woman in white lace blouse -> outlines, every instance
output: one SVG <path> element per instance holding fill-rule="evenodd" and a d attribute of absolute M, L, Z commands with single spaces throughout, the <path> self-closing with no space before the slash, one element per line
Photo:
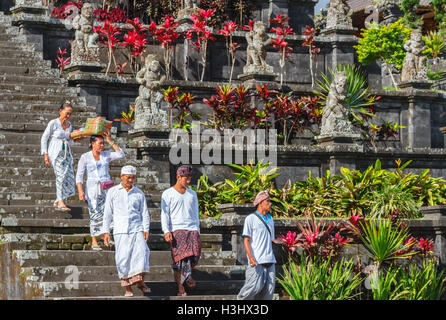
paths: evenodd
<path fill-rule="evenodd" d="M 74 144 L 72 137 L 72 128 L 71 124 L 68 120 L 73 112 L 73 108 L 70 102 L 66 101 L 59 107 L 59 118 L 54 119 L 49 122 L 41 138 L 41 153 L 44 157 L 45 164 L 53 167 L 56 178 L 56 199 L 53 204 L 58 210 L 69 211 L 72 210 L 67 207 L 64 201 L 67 198 L 75 194 L 75 188 L 73 162 L 70 146 Z"/>
<path fill-rule="evenodd" d="M 90 151 L 82 155 L 79 161 L 76 176 L 76 184 L 79 195 L 79 200 L 83 201 L 87 201 L 89 209 L 90 221 L 90 233 L 92 237 L 92 249 L 98 251 L 102 250 L 98 244 L 97 237 L 103 234 L 102 225 L 105 200 L 108 189 L 114 184 L 109 175 L 109 162 L 121 159 L 125 157 L 125 153 L 112 140 L 108 131 L 102 136 L 91 136 L 90 141 Z M 104 151 L 104 138 L 113 148 L 115 152 Z M 85 171 L 87 174 L 85 193 L 82 185 Z"/>

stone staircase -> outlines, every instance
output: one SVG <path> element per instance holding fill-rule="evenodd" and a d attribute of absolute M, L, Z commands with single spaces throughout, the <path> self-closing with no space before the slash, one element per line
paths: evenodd
<path fill-rule="evenodd" d="M 75 128 L 81 127 L 87 117 L 96 116 L 95 107 L 86 105 L 85 99 L 77 94 L 76 88 L 68 87 L 67 81 L 59 75 L 59 71 L 51 68 L 51 62 L 44 60 L 41 52 L 35 50 L 11 23 L 11 17 L 0 12 L 0 259 L 0 299 L 207 299 L 233 299 L 243 284 L 245 266 L 236 266 L 234 252 L 222 250 L 222 234 L 202 234 L 203 250 L 199 265 L 193 275 L 197 282 L 196 288 L 190 290 L 188 297 L 176 297 L 176 284 L 173 277 L 169 247 L 164 241 L 161 233 L 159 204 L 161 192 L 169 186 L 158 182 L 158 172 L 150 170 L 150 164 L 137 159 L 134 151 L 125 148 L 126 140 L 122 137 L 114 137 L 127 154 L 126 159 L 111 163 L 110 174 L 118 182 L 121 165 L 130 164 L 138 166 L 138 178 L 136 184 L 146 193 L 151 217 L 151 232 L 149 240 L 151 273 L 146 277 L 147 284 L 152 290 L 151 294 L 143 296 L 139 289 L 134 288 L 135 297 L 124 298 L 116 270 L 113 248 L 106 248 L 101 252 L 90 251 L 91 243 L 87 205 L 77 199 L 77 195 L 66 202 L 73 208 L 70 213 L 55 211 L 52 205 L 55 198 L 55 181 L 52 168 L 46 167 L 40 154 L 40 139 L 48 121 L 58 116 L 58 107 L 66 98 L 74 103 L 74 113 L 70 120 Z M 71 148 L 76 165 L 81 153 L 88 151 L 87 141 Z"/>

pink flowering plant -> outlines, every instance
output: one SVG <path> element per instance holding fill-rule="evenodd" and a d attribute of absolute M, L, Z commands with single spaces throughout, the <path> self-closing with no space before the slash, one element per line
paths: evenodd
<path fill-rule="evenodd" d="M 138 72 L 142 63 L 142 55 L 145 51 L 148 44 L 147 32 L 148 30 L 138 18 L 128 19 L 127 23 L 131 25 L 132 29 L 125 34 L 123 40 L 118 44 L 127 49 L 128 54 L 127 58 L 130 63 L 131 68 L 134 75 Z"/>
<path fill-rule="evenodd" d="M 59 50 L 57 52 L 57 57 L 56 62 L 59 68 L 61 74 L 62 72 L 63 74 L 64 68 L 65 66 L 70 64 L 70 57 L 66 57 L 65 59 L 64 55 L 66 54 L 67 50 L 68 49 L 64 49 L 63 52 L 59 47 Z"/>
<path fill-rule="evenodd" d="M 312 83 L 312 87 L 314 87 L 315 81 L 313 67 L 313 63 L 315 59 L 320 52 L 320 48 L 315 45 L 315 39 L 314 39 L 317 34 L 317 29 L 306 25 L 305 28 L 302 33 L 305 35 L 302 45 L 304 47 L 308 47 L 310 60 L 310 71 Z M 317 59 L 316 62 L 317 64 Z"/>

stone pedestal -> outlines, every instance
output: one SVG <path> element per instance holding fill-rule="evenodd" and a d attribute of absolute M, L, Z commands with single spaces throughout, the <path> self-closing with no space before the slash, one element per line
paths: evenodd
<path fill-rule="evenodd" d="M 195 14 L 196 16 L 199 12 L 199 8 L 185 8 L 187 9 L 182 9 L 178 11 L 176 22 L 180 24 L 180 25 L 187 24 L 191 24 L 193 23 L 191 17 L 191 16 Z"/>
<path fill-rule="evenodd" d="M 245 72 L 247 73 L 239 74 L 237 78 L 247 84 L 250 83 L 273 83 L 277 76 L 276 74 L 267 72 L 263 73 L 259 72 Z"/>
<path fill-rule="evenodd" d="M 353 34 L 357 31 L 353 28 L 329 28 L 323 29 L 320 33 L 319 37 L 327 38 L 330 44 L 331 48 L 331 54 L 327 55 L 326 62 L 327 60 L 327 67 L 335 70 L 339 64 L 346 65 L 354 65 L 355 61 L 355 51 L 353 46 L 357 44 L 358 40 Z"/>
<path fill-rule="evenodd" d="M 98 62 L 76 62 L 68 65 L 64 68 L 64 70 L 67 74 L 72 75 L 86 73 L 99 73 L 106 67 L 105 64 L 102 64 Z"/>
<path fill-rule="evenodd" d="M 355 133 L 333 133 L 335 134 L 325 135 L 320 135 L 314 138 L 321 146 L 342 145 L 352 145 L 350 144 L 356 145 L 358 140 L 360 140 L 360 135 Z"/>

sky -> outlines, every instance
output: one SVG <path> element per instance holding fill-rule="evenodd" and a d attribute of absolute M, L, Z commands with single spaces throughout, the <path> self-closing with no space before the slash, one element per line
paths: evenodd
<path fill-rule="evenodd" d="M 329 2 L 329 0 L 318 0 L 320 1 L 316 4 L 315 9 L 315 13 L 319 13 L 321 8 L 325 8 L 326 6 Z"/>

